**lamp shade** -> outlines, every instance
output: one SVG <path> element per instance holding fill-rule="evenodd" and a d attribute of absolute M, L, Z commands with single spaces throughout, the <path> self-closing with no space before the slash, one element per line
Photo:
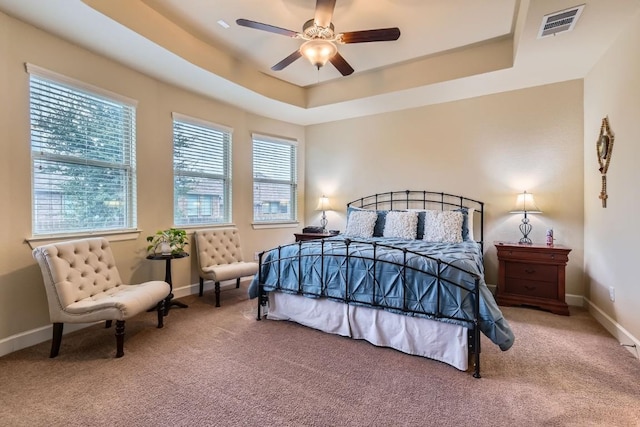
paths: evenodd
<path fill-rule="evenodd" d="M 537 206 L 535 202 L 533 194 L 525 192 L 518 194 L 514 207 L 510 212 L 513 213 L 540 213 L 542 212 Z"/>
<path fill-rule="evenodd" d="M 319 199 L 317 207 L 316 206 L 316 211 L 328 211 L 332 210 L 332 208 L 330 204 L 329 198 L 323 195 Z"/>

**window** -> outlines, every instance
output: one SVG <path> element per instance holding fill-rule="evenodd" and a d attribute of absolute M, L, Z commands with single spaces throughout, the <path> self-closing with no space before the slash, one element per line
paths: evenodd
<path fill-rule="evenodd" d="M 132 229 L 136 227 L 135 116 L 135 102 L 114 94 L 28 64 L 27 69 L 30 75 L 30 106 L 32 173 L 32 210 L 33 236 Z"/>
<path fill-rule="evenodd" d="M 297 221 L 297 147 L 295 142 L 253 134 L 253 175 L 254 183 L 253 206 L 254 223 L 290 222 Z"/>
<path fill-rule="evenodd" d="M 174 225 L 204 225 L 231 222 L 231 130 L 221 126 L 173 113 L 174 174 Z"/>

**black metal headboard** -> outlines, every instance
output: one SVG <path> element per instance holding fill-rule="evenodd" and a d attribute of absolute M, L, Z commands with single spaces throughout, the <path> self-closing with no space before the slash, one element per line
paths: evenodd
<path fill-rule="evenodd" d="M 480 243 L 482 248 L 484 239 L 484 202 L 479 201 L 462 196 L 439 192 L 419 190 L 406 190 L 381 193 L 363 197 L 347 203 L 347 207 L 354 207 L 377 210 L 386 209 L 390 210 L 397 209 L 427 209 L 452 210 L 460 208 L 474 209 L 474 223 L 477 223 L 476 217 L 476 213 L 479 214 Z"/>

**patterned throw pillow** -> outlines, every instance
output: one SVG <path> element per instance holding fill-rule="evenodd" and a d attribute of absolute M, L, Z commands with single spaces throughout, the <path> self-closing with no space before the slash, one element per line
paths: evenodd
<path fill-rule="evenodd" d="M 424 235 L 423 240 L 430 242 L 457 243 L 462 243 L 462 230 L 463 214 L 459 211 L 447 211 L 427 210 L 425 213 Z"/>
<path fill-rule="evenodd" d="M 344 235 L 351 237 L 372 237 L 377 218 L 377 214 L 375 211 L 361 210 L 355 210 L 349 213 L 346 229 Z"/>
<path fill-rule="evenodd" d="M 386 214 L 385 227 L 384 225 L 383 237 L 392 237 L 410 240 L 416 239 L 417 234 L 418 212 L 391 211 Z"/>

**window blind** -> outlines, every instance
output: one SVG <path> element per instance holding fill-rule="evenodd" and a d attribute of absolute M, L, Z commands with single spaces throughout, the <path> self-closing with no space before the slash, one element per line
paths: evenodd
<path fill-rule="evenodd" d="M 194 119 L 174 113 L 173 135 L 174 151 L 174 225 L 202 225 L 231 222 L 231 143 L 232 131 L 228 128 Z"/>
<path fill-rule="evenodd" d="M 76 87 L 67 79 L 63 82 L 31 72 L 30 77 L 30 112 L 32 167 L 32 211 L 33 234 L 40 235 L 132 229 L 136 227 L 135 107 L 121 100 L 88 91 L 80 84 Z"/>
<path fill-rule="evenodd" d="M 254 182 L 253 209 L 254 222 L 259 223 L 296 221 L 297 217 L 297 147 L 295 143 L 290 141 L 253 134 L 253 178 Z"/>

